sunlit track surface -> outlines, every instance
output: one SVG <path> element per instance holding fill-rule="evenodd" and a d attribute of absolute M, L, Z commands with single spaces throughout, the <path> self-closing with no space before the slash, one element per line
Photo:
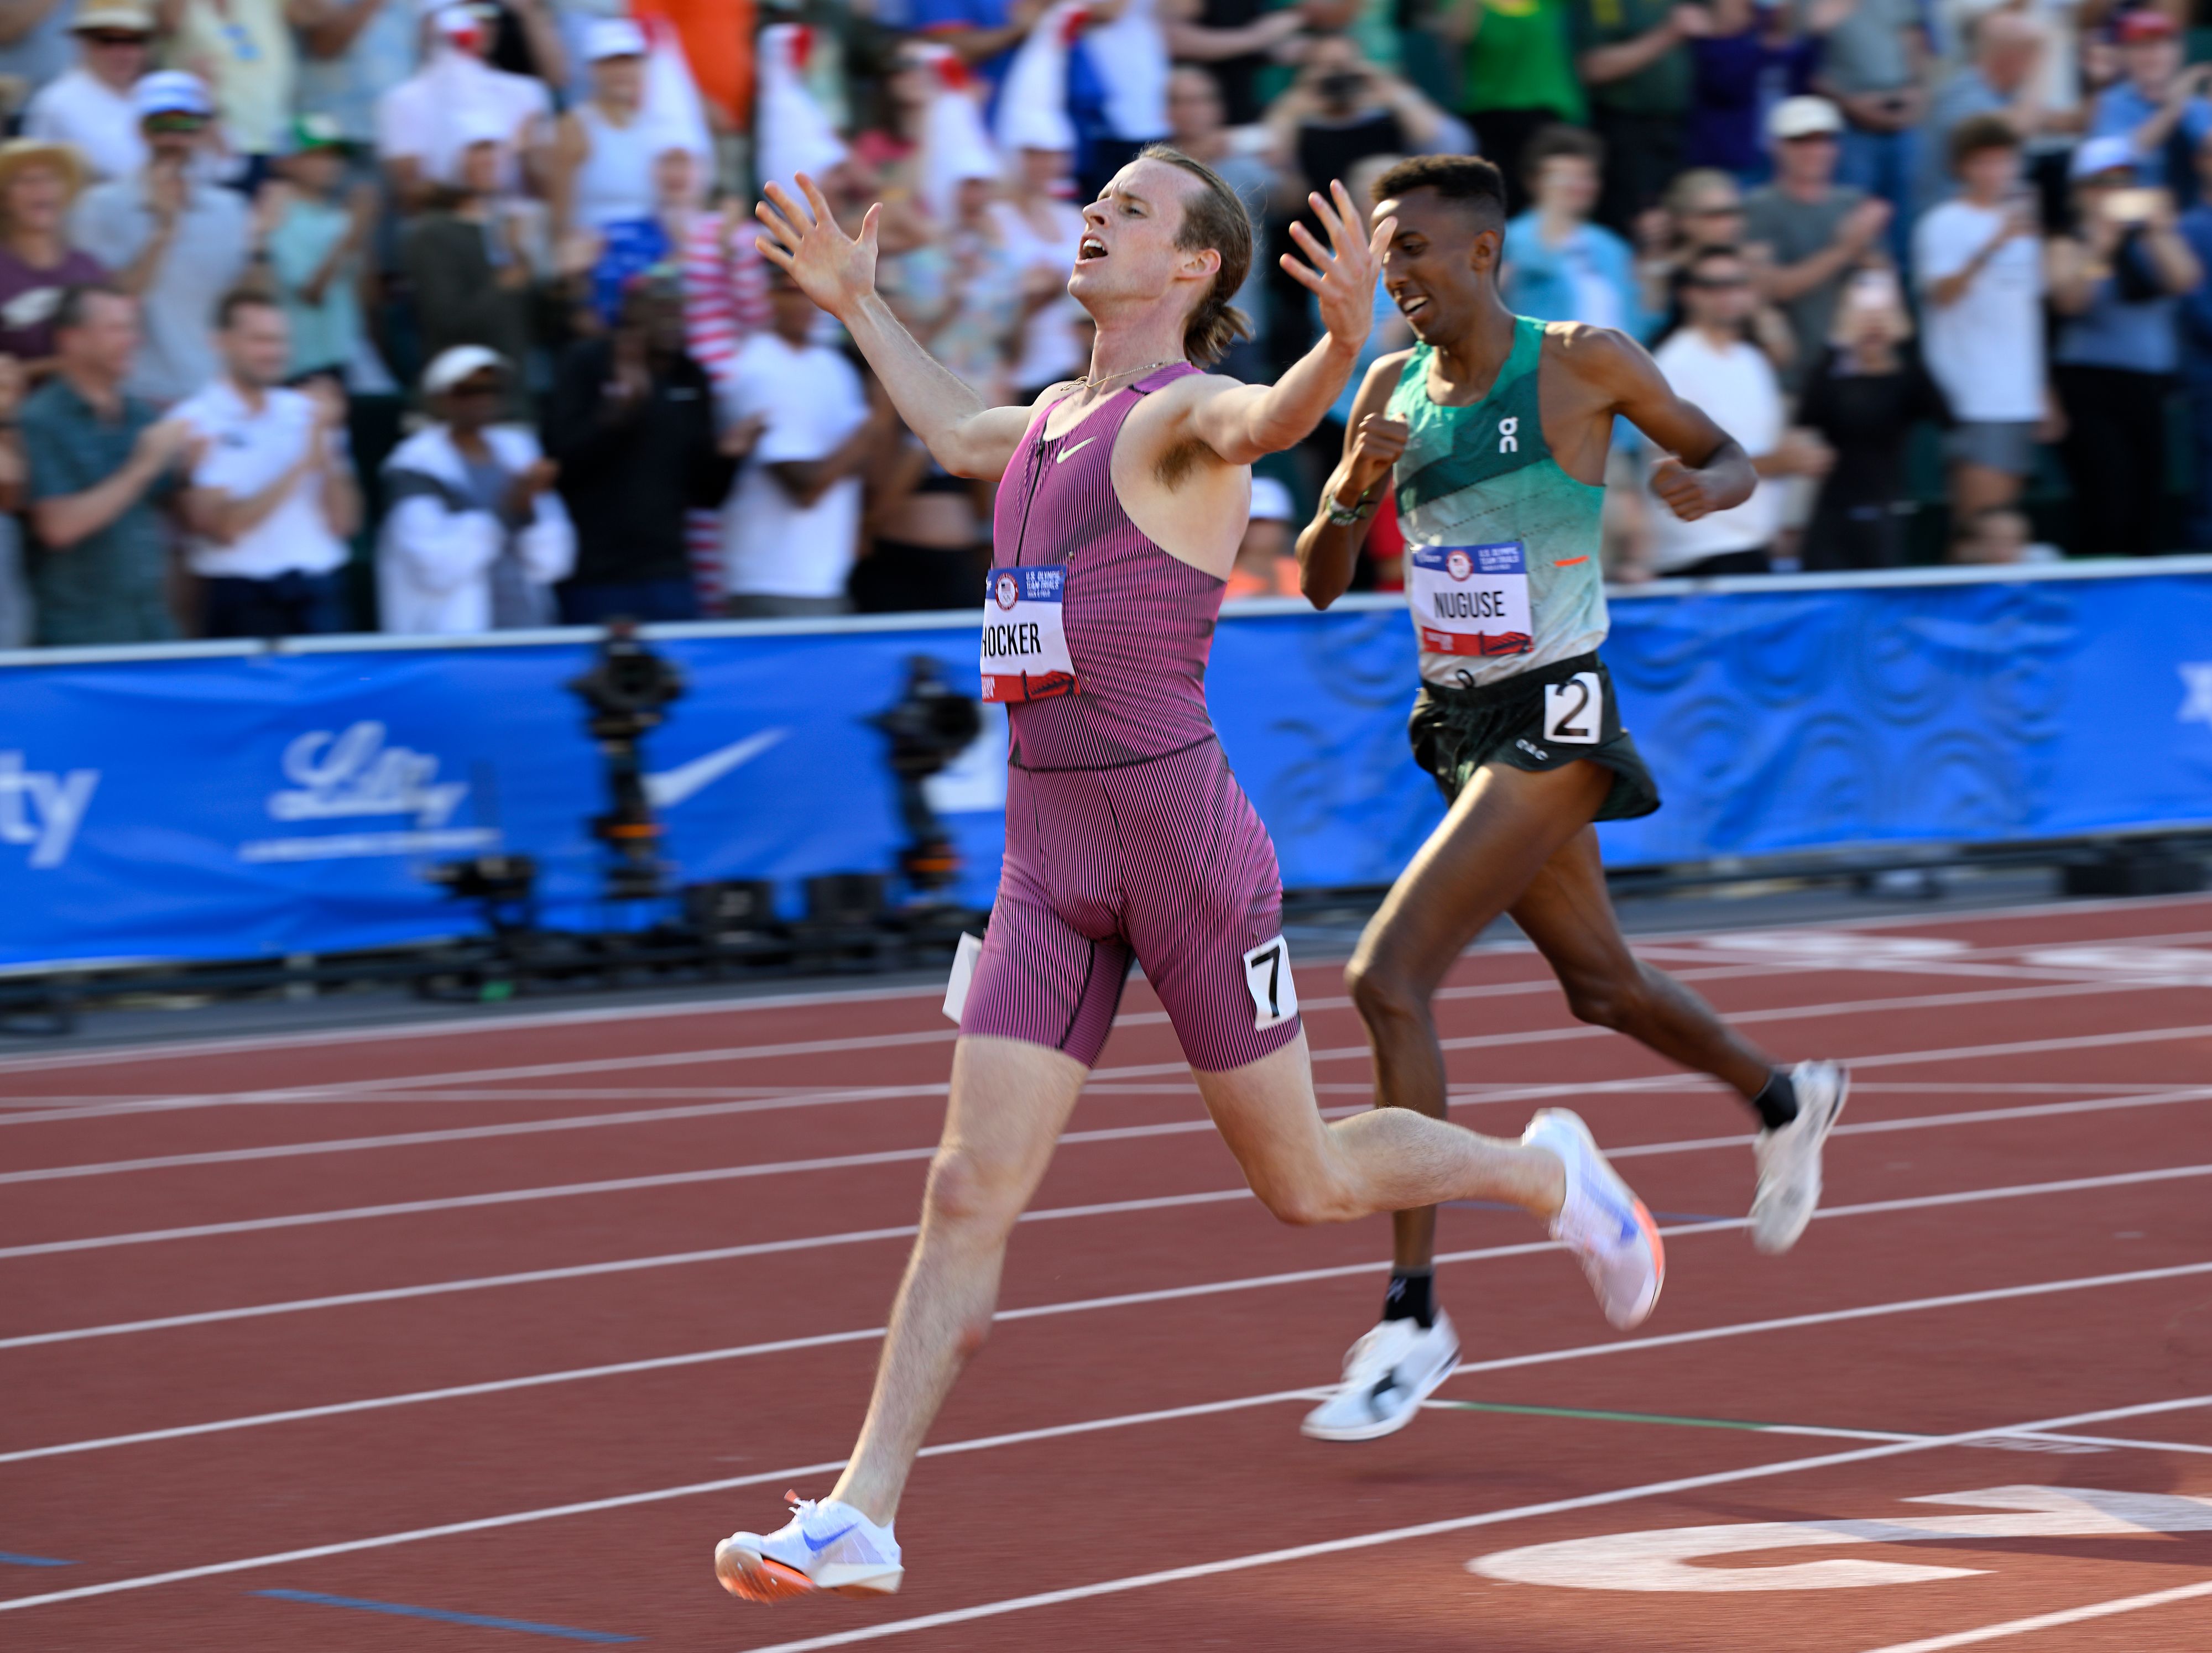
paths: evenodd
<path fill-rule="evenodd" d="M 1828 1209 L 1788 1258 L 1759 1258 L 1740 1232 L 1751 1182 L 1745 1116 L 1731 1098 L 1572 1018 L 1527 948 L 1471 954 L 1438 1002 L 1458 1120 L 1502 1135 L 1562 1099 L 1584 1114 L 1669 1232 L 1670 1283 L 1659 1314 L 1633 1336 L 1608 1334 L 1573 1267 L 1515 1213 L 1448 1212 L 1440 1292 L 1462 1327 L 1466 1364 L 1411 1430 L 1362 1447 L 1304 1442 L 1297 1417 L 1373 1312 L 1389 1249 L 1384 1223 L 1292 1232 L 1266 1218 L 1205 1122 L 1157 1002 L 1139 983 L 1011 1256 L 996 1335 L 950 1403 L 900 1518 L 909 1575 L 892 1601 L 749 1607 L 714 1586 L 708 1554 L 722 1533 L 775 1520 L 781 1492 L 825 1493 L 856 1425 L 943 1103 L 951 1035 L 930 992 L 820 994 L 623 1013 L 600 1006 L 457 1024 L 0 1058 L 0 1646 L 28 1649 L 449 1649 L 578 1639 L 712 1650 L 1091 1648 L 1803 1650 L 1808 1653 L 2212 1649 L 2212 901 L 2086 905 L 1638 942 L 1784 1058 L 1842 1057 L 1859 1079 L 1830 1159 Z M 1325 1110 L 1363 1105 L 1364 1045 L 1331 965 L 1300 972 Z"/>

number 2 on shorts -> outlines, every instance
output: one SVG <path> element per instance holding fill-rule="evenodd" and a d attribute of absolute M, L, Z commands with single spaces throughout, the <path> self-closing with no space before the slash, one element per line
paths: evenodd
<path fill-rule="evenodd" d="M 1602 688 L 1595 672 L 1580 672 L 1564 682 L 1546 685 L 1543 737 L 1554 743 L 1598 744 L 1601 739 L 1603 715 Z"/>
<path fill-rule="evenodd" d="M 1295 984 L 1285 941 L 1279 935 L 1243 954 L 1243 960 L 1246 983 L 1255 1010 L 1255 1030 L 1267 1030 L 1297 1016 L 1298 1010 Z"/>

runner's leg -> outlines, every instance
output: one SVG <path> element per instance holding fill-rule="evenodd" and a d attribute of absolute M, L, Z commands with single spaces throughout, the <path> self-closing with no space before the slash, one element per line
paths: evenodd
<path fill-rule="evenodd" d="M 1587 826 L 1552 857 L 1510 910 L 1510 915 L 1555 972 L 1577 1019 L 1620 1032 L 1684 1068 L 1712 1075 L 1740 1093 L 1748 1101 L 1760 1093 L 1776 1073 L 1775 1063 L 1720 1019 L 1701 998 L 1671 976 L 1637 960 L 1622 936 L 1609 899 L 1595 831 Z"/>
<path fill-rule="evenodd" d="M 1609 770 L 1578 761 L 1549 772 L 1525 772 L 1496 765 L 1479 771 L 1393 887 L 1364 933 L 1345 975 L 1374 1054 L 1376 1107 L 1409 1109 L 1440 1120 L 1446 1117 L 1447 1081 L 1430 1001 L 1443 977 L 1469 943 L 1519 899 L 1561 846 L 1588 829 L 1612 782 Z M 1435 1210 L 1427 1207 L 1394 1213 L 1394 1262 L 1401 1271 L 1428 1269 L 1434 1251 Z"/>
<path fill-rule="evenodd" d="M 964 1362 L 984 1341 L 991 1327 L 1008 1236 L 1042 1178 L 1087 1076 L 1086 1064 L 1059 1051 L 1014 1038 L 969 1036 L 956 1044 L 947 1123 L 929 1174 L 920 1233 L 892 1310 L 870 1408 L 855 1450 L 831 1496 L 886 1527 L 892 1522 L 910 1468 L 933 1420 Z"/>

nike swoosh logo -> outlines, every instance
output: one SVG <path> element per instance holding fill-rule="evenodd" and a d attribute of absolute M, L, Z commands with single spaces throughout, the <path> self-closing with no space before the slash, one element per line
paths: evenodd
<path fill-rule="evenodd" d="M 1097 439 L 1094 438 L 1085 438 L 1083 441 L 1062 450 L 1056 457 L 1055 463 L 1063 463 L 1072 456 Z"/>
<path fill-rule="evenodd" d="M 643 783 L 648 803 L 662 809 L 680 804 L 727 773 L 780 743 L 790 731 L 785 729 L 773 729 L 751 735 L 671 770 L 646 775 Z"/>
<path fill-rule="evenodd" d="M 854 1523 L 818 1541 L 802 1532 L 800 1535 L 811 1552 L 817 1554 L 833 1543 L 857 1529 L 858 1523 Z"/>

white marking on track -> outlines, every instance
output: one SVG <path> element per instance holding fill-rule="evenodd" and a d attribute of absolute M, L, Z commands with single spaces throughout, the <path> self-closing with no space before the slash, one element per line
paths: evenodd
<path fill-rule="evenodd" d="M 1945 1653 L 1953 1650 L 2212 1595 L 2212 1580 L 2154 1592 L 2089 1604 L 1874 1650 L 1872 1653 Z"/>
<path fill-rule="evenodd" d="M 2 1246 L 0 1261 L 112 1248 L 296 1229 L 337 1223 L 652 1190 L 769 1176 L 875 1166 L 887 1162 L 883 1153 L 874 1153 L 515 1189 Z M 1876 1120 L 1860 1120 L 1834 1128 L 1832 1135 L 1844 1137 L 2098 1113 L 2181 1104 L 2212 1099 L 2212 1087 L 2193 1087 L 2165 1092 Z M 1752 1138 L 1747 1134 L 1613 1147 L 1605 1150 L 1611 1160 L 1744 1147 Z M 1121 1128 L 1108 1140 L 1205 1132 L 1212 1122 L 1205 1119 Z M 1584 1094 L 1601 1087 L 1568 1084 L 1517 1089 L 1508 1094 L 1452 1099 L 1460 1105 L 1515 1099 L 1528 1094 Z M 890 1150 L 896 1160 L 923 1158 L 934 1149 Z M 1366 1109 L 1338 1107 L 1323 1110 L 1324 1117 L 1341 1117 Z M 1091 1133 L 1069 1133 L 1063 1143 L 1099 1140 Z M 1115 1208 L 1149 1209 L 1148 1202 L 1138 1200 Z"/>

